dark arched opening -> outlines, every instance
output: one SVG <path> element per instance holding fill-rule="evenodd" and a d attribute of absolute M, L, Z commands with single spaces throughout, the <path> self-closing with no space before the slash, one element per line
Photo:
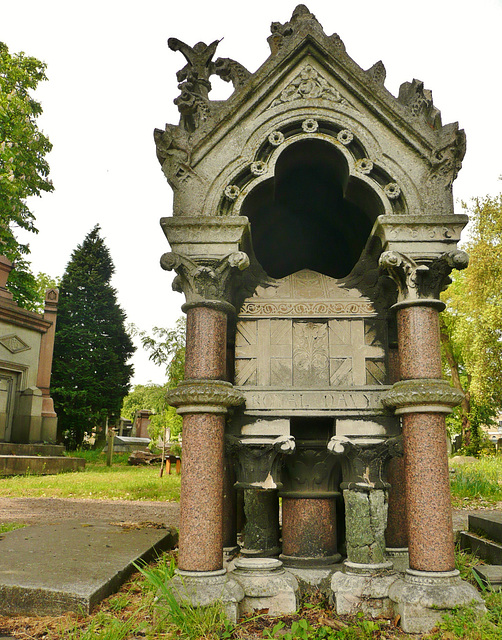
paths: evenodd
<path fill-rule="evenodd" d="M 263 269 L 272 277 L 281 278 L 303 269 L 310 269 L 335 278 L 346 277 L 358 261 L 377 216 L 383 213 L 382 204 L 371 189 L 362 181 L 353 181 L 348 185 L 349 178 L 347 164 L 342 154 L 328 142 L 310 139 L 297 142 L 286 149 L 278 159 L 274 177 L 257 186 L 246 198 L 240 212 L 249 218 L 251 223 L 254 252 Z"/>

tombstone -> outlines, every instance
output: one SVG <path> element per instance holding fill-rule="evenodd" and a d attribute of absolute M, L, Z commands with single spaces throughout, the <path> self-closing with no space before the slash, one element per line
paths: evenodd
<path fill-rule="evenodd" d="M 233 618 L 251 607 L 250 589 L 263 607 L 268 596 L 284 612 L 294 609 L 296 586 L 291 579 L 289 597 L 281 599 L 268 586 L 285 582 L 273 576 L 295 574 L 301 581 L 314 574 L 331 576 L 331 594 L 340 613 L 362 609 L 370 613 L 399 614 L 407 632 L 429 631 L 444 610 L 479 599 L 474 589 L 462 582 L 455 571 L 446 442 L 445 416 L 462 397 L 441 378 L 438 314 L 444 306 L 438 297 L 453 269 L 467 266 L 467 255 L 456 248 L 467 216 L 454 214 L 451 188 L 465 153 L 465 136 L 456 123 L 443 126 L 431 94 L 418 79 L 402 84 L 397 99 L 384 87 L 385 69 L 381 61 L 364 71 L 349 56 L 339 35 L 327 36 L 313 14 L 301 4 L 287 23 L 272 23 L 271 55 L 253 75 L 233 59 L 214 58 L 218 42 L 190 46 L 172 37 L 168 47 L 183 54 L 187 63 L 178 73 L 180 123 L 155 132 L 157 155 L 174 195 L 173 216 L 160 221 L 172 250 L 161 257 L 161 267 L 177 272 L 172 288 L 184 294 L 187 329 L 185 379 L 168 397 L 184 418 L 179 567 L 174 582 L 179 597 L 201 606 L 220 598 Z M 236 498 L 232 485 L 243 497 L 246 518 L 242 552 L 245 562 L 231 573 L 224 566 L 222 549 L 236 544 Z M 210 101 L 211 75 L 233 83 L 234 91 L 227 101 Z M 279 498 L 282 502 L 282 541 L 279 528 Z"/>

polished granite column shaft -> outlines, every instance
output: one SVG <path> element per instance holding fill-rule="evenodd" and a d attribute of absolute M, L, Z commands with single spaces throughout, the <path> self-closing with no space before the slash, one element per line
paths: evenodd
<path fill-rule="evenodd" d="M 179 569 L 186 571 L 213 571 L 223 569 L 223 536 L 222 525 L 223 493 L 223 468 L 225 411 L 223 407 L 220 413 L 183 413 L 183 461 L 181 479 L 179 555 Z M 226 340 L 227 318 L 224 312 L 209 307 L 199 306 L 187 309 L 187 332 L 185 370 L 185 381 L 195 380 L 226 380 Z"/>
<path fill-rule="evenodd" d="M 454 548 L 446 438 L 445 413 L 424 406 L 410 412 L 402 411 L 405 470 L 406 474 L 406 496 L 410 569 L 433 572 L 454 570 Z M 400 376 L 402 380 L 431 379 L 440 379 L 442 375 L 441 369 L 439 323 L 438 310 L 432 306 L 419 305 L 400 308 L 397 312 L 400 365 Z"/>

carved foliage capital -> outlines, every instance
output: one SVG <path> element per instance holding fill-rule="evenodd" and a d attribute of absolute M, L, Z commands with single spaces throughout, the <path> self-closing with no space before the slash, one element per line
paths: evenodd
<path fill-rule="evenodd" d="M 402 437 L 379 439 L 373 441 L 352 439 L 342 436 L 333 436 L 327 446 L 329 452 L 337 456 L 342 456 L 342 465 L 344 482 L 349 489 L 369 490 L 387 488 L 386 475 L 386 467 L 389 460 L 393 457 L 401 457 L 403 453 Z"/>
<path fill-rule="evenodd" d="M 233 457 L 237 480 L 236 487 L 260 490 L 271 490 L 281 488 L 281 468 L 284 462 L 283 456 L 292 454 L 295 450 L 295 439 L 291 436 L 282 436 L 275 438 L 242 438 L 226 435 L 226 451 Z"/>
<path fill-rule="evenodd" d="M 415 259 L 395 251 L 385 251 L 380 257 L 380 266 L 386 270 L 398 286 L 398 303 L 411 303 L 423 300 L 438 300 L 440 294 L 451 282 L 449 275 L 454 268 L 462 269 L 468 266 L 468 256 L 464 251 L 453 250 L 432 259 L 428 257 L 421 260 Z"/>
<path fill-rule="evenodd" d="M 166 253 L 161 258 L 161 268 L 169 271 L 174 270 L 177 274 L 172 286 L 174 290 L 185 294 L 187 303 L 208 302 L 231 303 L 234 289 L 234 277 L 249 266 L 250 262 L 246 253 L 239 251 L 228 254 L 222 258 L 213 258 L 195 259 L 175 253 Z"/>

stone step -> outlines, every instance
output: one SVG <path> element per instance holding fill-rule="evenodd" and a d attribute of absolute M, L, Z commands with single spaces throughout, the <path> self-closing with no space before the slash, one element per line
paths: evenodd
<path fill-rule="evenodd" d="M 460 532 L 460 548 L 471 553 L 488 562 L 495 565 L 502 565 L 502 545 L 479 537 L 473 533 L 462 531 L 464 532 Z"/>
<path fill-rule="evenodd" d="M 468 515 L 468 525 L 469 531 L 480 535 L 496 542 L 502 544 L 502 514 L 489 514 L 485 515 Z"/>
<path fill-rule="evenodd" d="M 20 444 L 5 442 L 0 442 L 0 455 L 10 455 L 33 456 L 41 455 L 46 456 L 64 456 L 65 448 L 63 445 L 32 444 Z"/>
<path fill-rule="evenodd" d="M 502 591 L 502 565 L 478 565 L 473 567 L 473 571 L 478 575 L 484 585 L 494 591 Z"/>
<path fill-rule="evenodd" d="M 49 475 L 64 472 L 83 471 L 85 467 L 85 459 L 56 456 L 33 456 L 11 455 L 0 455 L 0 476 L 21 475 L 28 473 L 35 475 Z"/>

